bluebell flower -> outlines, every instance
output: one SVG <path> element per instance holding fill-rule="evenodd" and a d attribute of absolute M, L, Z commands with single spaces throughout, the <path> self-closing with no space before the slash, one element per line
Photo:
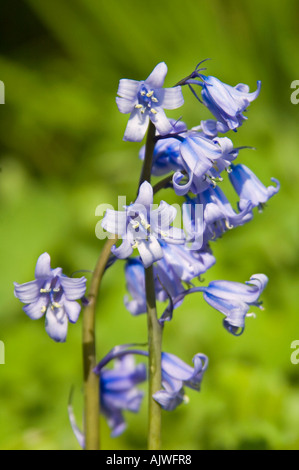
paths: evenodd
<path fill-rule="evenodd" d="M 266 202 L 275 194 L 280 190 L 280 182 L 274 178 L 270 180 L 276 183 L 276 187 L 273 186 L 265 187 L 253 172 L 249 168 L 241 164 L 236 165 L 231 165 L 231 171 L 229 174 L 229 178 L 233 186 L 240 198 L 239 206 L 242 211 L 247 204 L 249 200 L 253 207 L 258 207 L 260 210 Z"/>
<path fill-rule="evenodd" d="M 126 346 L 117 346 L 110 351 L 97 366 L 94 371 L 99 376 L 100 390 L 100 412 L 104 415 L 111 430 L 111 437 L 117 437 L 123 433 L 127 426 L 123 414 L 124 411 L 138 412 L 144 395 L 136 386 L 147 379 L 146 366 L 142 363 L 135 365 L 134 357 L 131 350 Z M 70 421 L 73 431 L 78 442 L 81 447 L 85 449 L 85 438 L 84 434 L 77 425 L 72 406 L 73 405 L 69 404 L 68 411 Z M 114 360 L 114 368 L 112 369 L 105 367 L 111 360 Z"/>
<path fill-rule="evenodd" d="M 191 367 L 175 355 L 163 352 L 161 358 L 162 380 L 163 389 L 155 393 L 153 397 L 161 406 L 164 410 L 171 411 L 173 410 L 183 402 L 187 402 L 188 400 L 185 394 L 184 387 L 188 387 L 195 390 L 199 391 L 201 386 L 203 375 L 208 365 L 208 358 L 203 354 L 196 354 L 193 358 L 194 367 Z"/>
<path fill-rule="evenodd" d="M 219 173 L 225 168 L 228 167 L 238 154 L 238 149 L 234 149 L 232 142 L 227 137 L 211 139 L 206 137 L 199 132 L 189 131 L 185 137 L 181 137 L 180 153 L 185 172 L 178 170 L 173 177 L 173 186 L 177 195 L 186 195 L 190 190 L 193 194 L 197 194 L 208 188 L 211 184 L 214 185 L 214 177 L 219 177 Z M 185 177 L 185 173 L 187 173 L 188 179 L 187 183 L 181 183 Z"/>
<path fill-rule="evenodd" d="M 191 243 L 191 250 L 201 249 L 202 244 L 206 244 L 211 240 L 215 240 L 220 237 L 229 229 L 242 225 L 252 219 L 252 210 L 253 206 L 251 202 L 247 201 L 242 210 L 238 213 L 234 210 L 222 190 L 217 186 L 213 188 L 211 186 L 199 194 L 194 198 L 187 198 L 186 203 L 183 203 L 183 213 L 184 227 L 187 233 L 187 241 Z M 200 211 L 196 210 L 201 207 Z"/>
<path fill-rule="evenodd" d="M 208 359 L 206 355 L 199 353 L 193 357 L 194 368 L 190 366 L 173 354 L 162 352 L 161 359 L 162 385 L 163 389 L 155 393 L 153 397 L 161 406 L 164 409 L 169 411 L 173 410 L 184 401 L 187 401 L 183 387 L 187 386 L 192 389 L 199 391 L 204 373 L 208 365 Z M 133 354 L 137 355 L 148 356 L 148 352 L 143 350 L 132 348 L 133 345 L 121 345 L 114 348 L 108 353 L 96 367 L 94 371 L 101 374 L 102 369 L 107 363 L 113 359 L 119 358 L 120 359 Z"/>
<path fill-rule="evenodd" d="M 183 137 L 187 131 L 186 124 L 181 121 L 175 121 L 174 119 L 170 119 L 173 128 L 169 134 L 169 137 L 161 139 L 158 139 L 155 145 L 153 155 L 152 174 L 156 176 L 160 176 L 165 175 L 173 171 L 179 170 L 184 170 L 184 166 L 180 154 L 180 146 L 181 142 L 174 136 L 178 134 Z M 139 153 L 139 158 L 144 161 L 145 151 L 145 146 L 143 146 Z M 170 137 L 173 133 L 174 137 Z"/>
<path fill-rule="evenodd" d="M 175 109 L 183 105 L 184 101 L 180 86 L 162 89 L 167 72 L 167 68 L 166 63 L 162 62 L 157 65 L 149 76 L 145 81 L 138 81 L 126 79 L 120 79 L 116 101 L 118 108 L 121 113 L 131 113 L 124 135 L 124 140 L 138 142 L 142 140 L 146 131 L 150 119 L 153 123 L 161 136 L 170 132 L 172 128 L 171 124 L 164 113 L 163 109 Z"/>
<path fill-rule="evenodd" d="M 228 126 L 222 122 L 221 122 L 211 119 L 207 120 L 202 120 L 198 129 L 202 131 L 206 137 L 213 138 L 217 137 L 219 133 L 225 133 L 229 131 L 230 130 Z"/>
<path fill-rule="evenodd" d="M 45 313 L 45 328 L 49 336 L 57 342 L 64 342 L 67 336 L 68 322 L 76 323 L 78 319 L 81 307 L 77 300 L 82 299 L 85 293 L 86 287 L 86 281 L 85 277 L 77 278 L 70 278 L 64 275 L 61 268 L 51 269 L 50 262 L 50 257 L 48 253 L 43 253 L 38 259 L 35 270 L 35 280 L 22 284 L 14 283 L 14 294 L 22 303 L 27 304 L 22 308 L 30 318 L 35 320 L 41 318 Z"/>
<path fill-rule="evenodd" d="M 123 259 L 128 258 L 133 252 L 134 248 L 137 248 L 140 256 L 145 267 L 148 267 L 163 256 L 162 250 L 158 240 L 162 238 L 171 243 L 184 243 L 185 238 L 183 230 L 169 226 L 174 220 L 176 216 L 176 209 L 165 202 L 161 201 L 158 209 L 152 210 L 153 196 L 153 188 L 146 180 L 140 187 L 138 197 L 134 203 L 126 207 L 124 211 L 107 210 L 102 221 L 102 227 L 109 232 L 118 235 L 123 241 L 119 247 L 113 246 L 111 251 L 117 257 Z"/>
<path fill-rule="evenodd" d="M 255 306 L 262 309 L 261 302 L 259 302 L 259 298 L 267 284 L 268 280 L 267 276 L 263 274 L 255 274 L 244 284 L 238 282 L 224 281 L 213 281 L 208 286 L 200 289 L 204 292 L 204 298 L 208 304 L 225 315 L 224 324 L 225 328 L 234 335 L 238 335 L 242 333 L 244 329 L 246 316 L 253 315 L 249 313 L 250 306 Z"/>
<path fill-rule="evenodd" d="M 261 84 L 260 80 L 257 83 L 257 91 L 250 93 L 248 85 L 241 83 L 233 87 L 224 83 L 212 76 L 208 76 L 200 75 L 203 81 L 201 94 L 204 105 L 208 108 L 218 121 L 223 123 L 230 129 L 236 129 L 242 125 L 243 121 L 247 119 L 243 114 L 251 102 L 256 99 L 260 92 Z"/>
<path fill-rule="evenodd" d="M 146 380 L 146 368 L 144 364 L 135 365 L 134 358 L 132 354 L 115 359 L 114 365 L 114 369 L 104 368 L 100 371 L 100 382 L 101 412 L 106 418 L 109 426 L 112 430 L 111 437 L 118 437 L 126 428 L 126 423 L 123 416 L 123 411 L 130 411 L 136 413 L 138 412 L 144 395 L 136 386 Z"/>

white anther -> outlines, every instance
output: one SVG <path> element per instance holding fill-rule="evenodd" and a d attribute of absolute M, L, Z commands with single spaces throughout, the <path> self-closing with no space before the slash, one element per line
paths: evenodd
<path fill-rule="evenodd" d="M 151 97 L 153 96 L 154 92 L 155 91 L 151 91 L 147 93 L 146 96 L 150 98 Z"/>
<path fill-rule="evenodd" d="M 184 395 L 183 398 L 183 402 L 186 404 L 188 404 L 190 400 L 188 396 L 186 395 Z"/>
<path fill-rule="evenodd" d="M 143 91 L 139 94 L 141 94 L 141 96 L 145 96 L 146 95 L 145 91 Z"/>
<path fill-rule="evenodd" d="M 140 109 L 144 107 L 140 104 L 136 104 L 135 107 L 136 109 Z"/>
<path fill-rule="evenodd" d="M 158 102 L 158 99 L 154 97 L 152 97 L 152 101 L 156 103 Z"/>
<path fill-rule="evenodd" d="M 136 241 L 132 246 L 133 250 L 134 249 L 138 247 L 138 241 Z"/>
<path fill-rule="evenodd" d="M 137 229 L 139 226 L 140 225 L 139 222 L 137 222 L 133 225 L 133 229 Z"/>
<path fill-rule="evenodd" d="M 41 308 L 41 312 L 44 313 L 45 313 L 47 309 L 46 306 L 44 306 Z"/>
<path fill-rule="evenodd" d="M 151 110 L 150 110 L 152 114 L 157 114 L 157 111 L 155 109 L 151 108 Z"/>
<path fill-rule="evenodd" d="M 53 308 L 51 309 L 57 308 L 61 308 L 62 307 L 59 303 L 55 302 L 52 302 L 52 306 Z"/>
<path fill-rule="evenodd" d="M 40 293 L 50 293 L 51 291 L 52 290 L 48 289 L 41 288 L 40 291 Z"/>

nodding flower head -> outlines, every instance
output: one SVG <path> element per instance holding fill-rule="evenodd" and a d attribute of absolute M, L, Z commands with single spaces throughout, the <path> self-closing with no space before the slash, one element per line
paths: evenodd
<path fill-rule="evenodd" d="M 45 327 L 48 334 L 51 338 L 58 342 L 64 342 L 67 336 L 68 322 L 75 323 L 78 319 L 81 307 L 77 300 L 84 298 L 86 287 L 86 281 L 85 277 L 79 278 L 70 278 L 64 275 L 61 268 L 51 269 L 50 264 L 50 257 L 48 253 L 43 253 L 38 259 L 35 270 L 35 280 L 22 284 L 14 283 L 15 288 L 14 293 L 17 298 L 26 305 L 22 308 L 31 319 L 40 319 L 45 313 Z"/>

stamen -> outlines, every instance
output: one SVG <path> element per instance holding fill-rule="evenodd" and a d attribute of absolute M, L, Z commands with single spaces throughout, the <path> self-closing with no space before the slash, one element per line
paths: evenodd
<path fill-rule="evenodd" d="M 53 292 L 60 292 L 60 287 L 57 287 L 53 289 Z"/>
<path fill-rule="evenodd" d="M 140 109 L 144 107 L 140 104 L 136 104 L 135 107 L 136 109 Z"/>
<path fill-rule="evenodd" d="M 145 91 L 144 91 L 140 92 L 141 97 L 142 96 L 145 96 L 146 95 Z"/>
<path fill-rule="evenodd" d="M 47 289 L 41 288 L 40 291 L 40 293 L 50 293 L 51 291 L 51 289 Z"/>
<path fill-rule="evenodd" d="M 153 90 L 149 92 L 145 95 L 148 97 L 149 97 L 149 98 L 153 96 L 154 92 Z"/>
<path fill-rule="evenodd" d="M 132 246 L 133 249 L 137 248 L 139 244 L 137 240 Z"/>
<path fill-rule="evenodd" d="M 41 312 L 44 313 L 46 312 L 47 308 L 48 307 L 44 306 L 41 308 Z"/>
<path fill-rule="evenodd" d="M 156 103 L 158 102 L 158 99 L 154 97 L 152 97 L 152 101 Z"/>
<path fill-rule="evenodd" d="M 225 223 L 226 228 L 230 230 L 234 228 L 233 225 L 232 226 L 226 218 Z"/>
<path fill-rule="evenodd" d="M 188 404 L 190 400 L 188 396 L 186 395 L 184 395 L 183 398 L 183 402 L 186 404 Z"/>
<path fill-rule="evenodd" d="M 52 302 L 52 306 L 51 307 L 52 309 L 56 308 L 60 308 L 63 306 L 61 305 L 60 304 L 56 302 Z"/>
<path fill-rule="evenodd" d="M 157 114 L 157 111 L 155 109 L 151 108 L 151 110 L 150 110 L 152 114 Z"/>
<path fill-rule="evenodd" d="M 133 229 L 137 229 L 139 227 L 140 223 L 138 222 L 137 222 L 133 225 Z"/>

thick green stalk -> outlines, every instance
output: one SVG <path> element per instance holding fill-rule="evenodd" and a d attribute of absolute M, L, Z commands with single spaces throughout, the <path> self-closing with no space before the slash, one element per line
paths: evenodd
<path fill-rule="evenodd" d="M 83 359 L 84 381 L 84 422 L 85 444 L 86 450 L 99 450 L 99 418 L 100 406 L 99 377 L 92 371 L 96 365 L 95 323 L 95 314 L 96 306 L 100 284 L 111 252 L 111 248 L 115 243 L 117 239 L 108 239 L 100 255 L 92 277 L 88 298 L 89 304 L 85 307 L 83 315 Z"/>
<path fill-rule="evenodd" d="M 162 336 L 162 328 L 158 321 L 157 314 L 153 267 L 145 268 L 145 282 L 147 309 L 148 329 L 149 357 L 149 408 L 148 437 L 148 450 L 159 450 L 161 447 L 161 406 L 152 398 L 153 394 L 161 389 L 161 358 Z M 151 182 L 152 159 L 155 143 L 154 139 L 155 135 L 155 127 L 150 121 L 146 142 L 145 157 L 140 179 L 140 185 L 145 181 Z"/>

